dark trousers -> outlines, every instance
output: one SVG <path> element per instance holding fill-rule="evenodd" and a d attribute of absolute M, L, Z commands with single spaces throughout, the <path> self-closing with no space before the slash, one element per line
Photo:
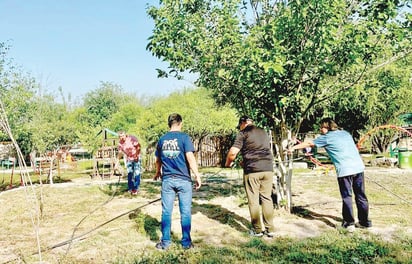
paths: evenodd
<path fill-rule="evenodd" d="M 369 222 L 368 214 L 369 216 L 369 207 L 368 200 L 365 193 L 364 176 L 364 172 L 360 173 L 343 177 L 338 177 L 338 182 L 341 196 L 343 201 L 342 210 L 343 221 L 349 224 L 354 224 L 355 222 L 353 214 L 352 201 L 352 189 L 355 196 L 355 200 L 357 208 L 359 224 L 367 226 Z"/>

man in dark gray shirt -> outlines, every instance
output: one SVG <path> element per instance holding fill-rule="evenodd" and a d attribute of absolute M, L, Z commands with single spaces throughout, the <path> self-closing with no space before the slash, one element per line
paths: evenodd
<path fill-rule="evenodd" d="M 260 237 L 266 234 L 269 237 L 274 237 L 274 232 L 273 217 L 274 213 L 272 197 L 273 171 L 273 157 L 271 149 L 270 139 L 266 131 L 255 126 L 252 119 L 247 116 L 241 116 L 238 127 L 240 131 L 237 136 L 233 145 L 230 149 L 227 155 L 225 166 L 230 167 L 240 151 L 243 159 L 242 164 L 244 172 L 244 184 L 248 200 L 248 204 L 251 218 L 252 228 L 250 235 Z M 262 224 L 260 214 L 260 201 L 262 206 L 263 226 Z"/>

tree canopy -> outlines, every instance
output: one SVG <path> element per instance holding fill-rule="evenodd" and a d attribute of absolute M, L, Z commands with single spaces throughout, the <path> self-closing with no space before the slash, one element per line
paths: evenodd
<path fill-rule="evenodd" d="M 210 90 L 218 104 L 230 104 L 240 114 L 248 114 L 262 126 L 269 128 L 273 133 L 280 177 L 282 199 L 286 197 L 287 207 L 291 210 L 291 163 L 289 158 L 288 169 L 283 165 L 289 155 L 283 155 L 285 148 L 292 143 L 291 138 L 298 133 L 304 120 L 314 120 L 339 113 L 336 109 L 345 110 L 346 95 L 362 94 L 367 97 L 375 90 L 366 85 L 359 85 L 366 79 L 383 81 L 378 78 L 371 78 L 379 69 L 411 54 L 411 15 L 403 15 L 402 7 L 407 3 L 397 0 L 291 0 L 160 0 L 158 6 L 150 6 L 147 12 L 154 22 L 154 28 L 147 47 L 151 53 L 169 64 L 167 70 L 159 69 L 159 76 L 165 77 L 172 76 L 180 78 L 182 74 L 189 72 L 198 75 L 197 84 Z M 386 91 L 380 94 L 381 99 L 391 93 Z M 356 108 L 366 110 L 359 104 L 353 104 Z M 364 115 L 357 119 L 363 121 Z M 339 117 L 334 118 L 340 123 Z"/>
<path fill-rule="evenodd" d="M 57 149 L 62 146 L 80 143 L 92 151 L 101 146 L 101 137 L 96 136 L 102 129 L 107 128 L 114 131 L 123 130 L 138 136 L 143 148 L 155 143 L 161 135 L 168 130 L 166 121 L 169 114 L 173 112 L 181 113 L 185 121 L 184 129 L 194 138 L 198 139 L 205 136 L 219 133 L 230 134 L 236 125 L 236 119 L 234 110 L 227 107 L 218 107 L 210 97 L 210 93 L 204 89 L 185 90 L 181 92 L 176 92 L 166 97 L 146 100 L 145 105 L 142 104 L 142 99 L 132 94 L 124 92 L 121 86 L 108 82 L 101 82 L 100 86 L 85 94 L 81 101 L 77 101 L 75 106 L 69 104 L 65 99 L 56 100 L 58 97 L 43 89 L 39 83 L 28 74 L 23 74 L 18 68 L 5 65 L 7 61 L 6 50 L 1 55 L 0 68 L 0 98 L 5 110 L 11 131 L 24 154 L 34 151 L 41 153 Z M 2 125 L 0 132 L 0 141 L 10 140 Z"/>
<path fill-rule="evenodd" d="M 335 0 L 309 0 L 305 1 L 265 0 L 259 1 L 221 0 L 161 0 L 158 6 L 150 6 L 147 12 L 154 22 L 154 28 L 147 47 L 154 55 L 169 63 L 169 70 L 159 70 L 160 76 L 177 76 L 188 71 L 199 75 L 197 84 L 211 90 L 217 102 L 222 104 L 229 103 L 240 113 L 248 113 L 262 124 L 275 130 L 280 128 L 280 140 L 285 137 L 286 130 L 290 129 L 297 133 L 303 120 L 314 114 L 327 115 L 333 114 L 333 110 L 328 108 L 364 78 L 382 67 L 410 54 L 411 50 L 411 16 L 402 16 L 402 7 L 405 3 L 394 0 L 357 1 Z"/>
<path fill-rule="evenodd" d="M 143 139 L 148 145 L 156 143 L 161 136 L 169 130 L 167 123 L 167 118 L 170 114 L 175 112 L 181 114 L 184 122 L 183 129 L 188 134 L 194 139 L 199 139 L 208 135 L 231 134 L 237 125 L 236 114 L 234 110 L 228 107 L 217 107 L 210 94 L 206 89 L 188 89 L 181 92 L 175 92 L 164 98 L 160 98 L 153 102 L 141 115 L 140 124 L 138 124 L 138 133 L 142 135 Z"/>

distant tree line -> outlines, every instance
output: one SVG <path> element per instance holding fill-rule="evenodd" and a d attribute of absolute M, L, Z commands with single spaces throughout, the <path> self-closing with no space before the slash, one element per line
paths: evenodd
<path fill-rule="evenodd" d="M 224 137 L 232 135 L 235 131 L 237 123 L 236 111 L 226 106 L 217 106 L 208 91 L 202 88 L 194 89 L 184 89 L 162 97 L 140 97 L 135 94 L 124 92 L 121 86 L 110 82 L 101 82 L 97 88 L 89 91 L 81 99 L 74 102 L 64 96 L 61 87 L 58 94 L 54 94 L 47 91 L 29 74 L 25 74 L 16 67 L 8 67 L 4 53 L 0 71 L 0 94 L 11 130 L 23 153 L 28 156 L 30 152 L 35 151 L 39 153 L 56 150 L 62 146 L 81 144 L 87 147 L 92 152 L 98 149 L 102 143 L 102 137 L 97 135 L 105 128 L 115 131 L 123 130 L 138 137 L 142 144 L 144 150 L 152 148 L 162 134 L 168 131 L 167 118 L 170 113 L 177 112 L 183 116 L 184 120 L 183 130 L 188 133 L 199 146 L 205 137 Z M 0 141 L 8 141 L 9 139 L 5 131 L 0 130 Z"/>
<path fill-rule="evenodd" d="M 222 135 L 234 133 L 238 115 L 247 114 L 253 117 L 258 124 L 272 131 L 277 145 L 284 140 L 288 130 L 293 134 L 310 131 L 317 131 L 317 121 L 324 116 L 333 116 L 342 127 L 350 131 L 356 139 L 370 129 L 379 125 L 399 122 L 397 117 L 412 110 L 412 75 L 411 14 L 405 10 L 406 1 L 371 1 L 319 0 L 297 1 L 211 1 L 173 1 L 169 0 L 148 8 L 147 12 L 154 22 L 154 28 L 147 47 L 156 56 L 170 64 L 168 70 L 159 70 L 159 77 L 181 77 L 181 73 L 189 71 L 198 74 L 197 84 L 201 88 L 176 92 L 164 97 L 140 97 L 136 94 L 124 92 L 121 86 L 111 82 L 105 81 L 79 99 L 65 98 L 61 87 L 58 94 L 50 93 L 34 78 L 12 63 L 7 52 L 11 47 L 0 39 L 0 97 L 5 107 L 10 127 L 23 152 L 53 150 L 60 146 L 81 143 L 94 150 L 102 143 L 96 135 L 103 127 L 116 131 L 121 129 L 140 137 L 143 145 L 149 147 L 167 130 L 166 117 L 171 112 L 180 112 L 184 119 L 184 129 L 196 140 L 201 140 L 207 135 Z M 383 151 L 387 148 L 390 132 L 383 132 L 373 142 L 375 151 Z M 7 135 L 0 130 L 0 140 L 7 140 Z"/>

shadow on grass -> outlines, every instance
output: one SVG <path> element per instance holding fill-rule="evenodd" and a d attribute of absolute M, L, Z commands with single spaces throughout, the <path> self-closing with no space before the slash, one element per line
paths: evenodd
<path fill-rule="evenodd" d="M 323 222 L 327 225 L 331 227 L 335 227 L 337 225 L 330 220 L 331 219 L 332 219 L 338 222 L 342 222 L 342 218 L 331 215 L 321 214 L 315 212 L 307 209 L 302 206 L 294 206 L 292 209 L 292 214 L 294 214 L 305 219 L 322 221 Z"/>
<path fill-rule="evenodd" d="M 224 208 L 218 205 L 204 204 L 193 203 L 192 210 L 192 214 L 199 212 L 211 219 L 218 221 L 223 224 L 228 225 L 233 228 L 241 232 L 247 232 L 250 226 L 250 222 L 246 219 L 240 216 L 235 213 Z"/>
<path fill-rule="evenodd" d="M 128 183 L 124 181 L 118 181 L 114 183 L 110 183 L 101 188 L 100 187 L 101 192 L 109 196 L 121 197 L 122 196 L 128 196 L 132 197 L 128 191 Z M 159 196 L 161 187 L 161 182 L 156 182 L 152 181 L 154 182 L 147 182 L 141 183 L 141 184 L 139 188 L 140 194 L 138 195 L 143 195 L 145 198 L 150 199 L 154 198 Z"/>
<path fill-rule="evenodd" d="M 215 173 L 209 172 L 203 172 L 203 180 L 201 188 L 199 191 L 193 193 L 193 198 L 200 198 L 210 200 L 216 197 L 216 196 L 221 197 L 240 196 L 244 195 L 243 179 L 239 176 L 240 177 L 228 177 L 228 175 L 224 173 L 220 173 L 223 171 L 219 171 Z"/>
<path fill-rule="evenodd" d="M 134 221 L 136 224 L 136 228 L 139 233 L 146 234 L 152 242 L 159 242 L 161 238 L 161 222 L 160 222 L 155 218 L 147 214 L 143 214 L 140 210 L 137 210 L 129 214 L 129 219 Z M 172 244 L 179 245 L 181 240 L 180 241 L 181 234 L 175 234 L 172 230 L 171 235 Z"/>
<path fill-rule="evenodd" d="M 211 176 L 207 175 L 200 190 L 193 192 L 192 214 L 199 212 L 211 219 L 217 220 L 221 223 L 229 226 L 241 232 L 248 232 L 251 223 L 246 219 L 229 210 L 224 208 L 220 205 L 202 204 L 195 202 L 196 198 L 207 199 L 211 199 L 217 197 L 224 197 L 244 195 L 243 187 L 243 183 L 241 179 L 230 179 L 224 174 L 220 175 L 216 174 Z M 129 214 L 129 219 L 133 219 L 137 224 L 137 228 L 139 232 L 147 234 L 151 241 L 157 241 L 161 238 L 159 236 L 161 223 L 157 219 L 145 214 L 143 214 L 139 211 L 134 212 Z M 161 191 L 161 181 L 145 181 L 140 187 L 140 194 L 145 198 L 149 199 L 158 197 Z M 108 195 L 117 196 L 124 195 L 127 190 L 127 182 L 109 184 L 107 188 L 102 188 L 101 191 Z M 172 239 L 176 244 L 181 234 L 172 234 Z M 245 203 L 238 206 L 248 205 L 245 199 Z"/>

